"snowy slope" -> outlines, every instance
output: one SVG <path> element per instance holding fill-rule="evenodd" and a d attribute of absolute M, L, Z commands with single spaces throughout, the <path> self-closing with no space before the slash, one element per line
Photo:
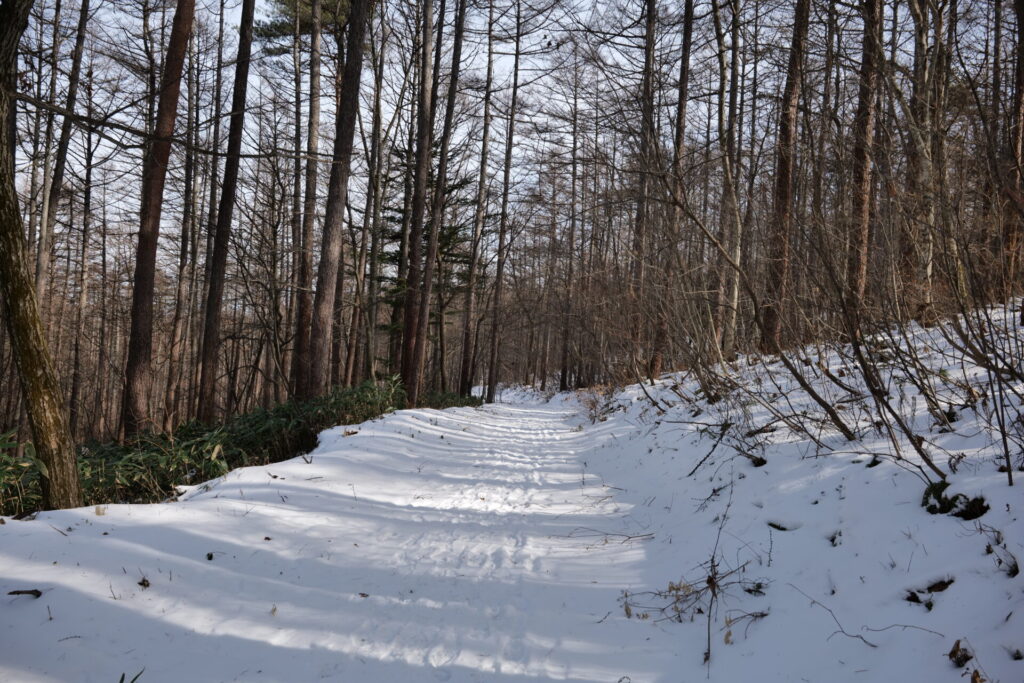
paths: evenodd
<path fill-rule="evenodd" d="M 269 466 L 238 470 L 163 505 L 115 505 L 41 514 L 33 521 L 6 520 L 0 528 L 0 681 L 116 681 L 144 670 L 138 681 L 491 681 L 539 679 L 601 681 L 914 681 L 1023 680 L 1024 579 L 1010 570 L 1015 558 L 1024 558 L 1021 483 L 1010 489 L 998 466 L 990 415 L 963 409 L 951 429 L 940 430 L 909 390 L 903 406 L 941 460 L 963 453 L 950 490 L 985 497 L 990 511 L 975 521 L 927 513 L 920 505 L 924 484 L 911 454 L 896 462 L 893 442 L 870 426 L 870 412 L 850 403 L 844 410 L 862 438 L 850 444 L 824 426 L 814 440 L 781 424 L 747 437 L 771 421 L 770 411 L 742 391 L 711 406 L 697 398 L 694 382 L 672 376 L 649 388 L 632 387 L 610 397 L 561 395 L 544 402 L 524 392 L 506 392 L 506 403 L 470 409 L 402 411 L 368 423 L 328 430 L 312 455 Z M 733 369 L 742 386 L 771 387 L 794 414 L 816 410 L 775 362 Z M 915 339 L 933 363 L 968 381 L 979 372 L 937 340 Z M 958 668 L 947 655 L 958 640 L 974 657 Z M 738 450 L 768 461 L 760 468 Z M 40 598 L 8 591 L 41 590 Z M 837 373 L 844 359 L 828 358 Z"/>
<path fill-rule="evenodd" d="M 675 375 L 648 387 L 634 386 L 591 409 L 608 430 L 622 433 L 621 423 L 633 424 L 639 433 L 627 441 L 603 446 L 588 455 L 590 465 L 624 490 L 617 497 L 639 526 L 655 535 L 648 551 L 650 586 L 624 599 L 634 618 L 654 620 L 657 629 L 678 629 L 675 648 L 685 663 L 684 674 L 658 680 L 696 680 L 709 642 L 711 651 L 706 674 L 719 681 L 1024 681 L 1024 581 L 1018 562 L 1024 558 L 1022 415 L 1020 381 L 997 394 L 988 383 L 989 375 L 959 352 L 940 330 L 912 326 L 905 335 L 888 335 L 875 341 L 880 359 L 899 354 L 913 356 L 938 403 L 952 420 L 938 420 L 900 364 L 881 362 L 883 385 L 894 407 L 938 466 L 950 473 L 948 492 L 983 497 L 990 510 L 972 521 L 926 512 L 921 505 L 927 470 L 907 439 L 882 430 L 879 416 L 891 417 L 871 406 L 846 350 L 807 354 L 806 374 L 859 436 L 853 443 L 842 438 L 776 359 L 741 359 L 727 371 L 736 388 L 723 400 L 710 405 L 699 398 L 698 383 Z M 1006 310 L 987 313 L 994 337 L 1001 335 L 1019 374 L 1024 366 L 1022 329 Z M 992 405 L 1002 400 L 1017 484 L 1010 488 L 1003 470 L 1003 433 Z M 855 401 L 816 369 L 820 364 L 865 398 Z M 818 429 L 811 435 L 792 428 L 779 417 Z M 712 575 L 716 591 L 707 589 Z"/>

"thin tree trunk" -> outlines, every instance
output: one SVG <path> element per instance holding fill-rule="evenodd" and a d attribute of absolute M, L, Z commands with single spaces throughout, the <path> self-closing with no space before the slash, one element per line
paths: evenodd
<path fill-rule="evenodd" d="M 566 249 L 565 295 L 561 315 L 561 338 L 559 388 L 563 392 L 569 390 L 569 368 L 570 340 L 573 330 L 574 298 L 576 290 L 574 254 L 576 247 L 576 237 L 578 216 L 577 211 L 577 199 L 579 156 L 579 60 L 574 48 L 573 65 L 573 92 L 571 122 L 571 175 L 569 232 Z"/>
<path fill-rule="evenodd" d="M 384 79 L 384 63 L 383 54 L 386 49 L 387 30 L 382 21 L 380 39 L 371 46 L 373 57 L 375 78 L 373 108 L 373 118 L 371 126 L 371 147 L 369 159 L 369 177 L 371 201 L 368 206 L 371 213 L 371 239 L 366 321 L 366 351 L 364 371 L 368 379 L 375 380 L 377 373 L 377 331 L 380 265 L 382 234 L 381 218 L 384 190 L 382 179 L 384 168 L 382 161 L 382 142 L 381 138 L 382 118 L 382 90 Z"/>
<path fill-rule="evenodd" d="M 431 229 L 424 266 L 422 291 L 419 303 L 413 362 L 414 368 L 411 374 L 411 386 L 407 386 L 408 403 L 414 407 L 418 403 L 427 343 L 430 300 L 433 282 L 434 265 L 437 255 L 439 236 L 442 226 L 446 193 L 450 143 L 454 126 L 455 104 L 458 92 L 463 36 L 466 11 L 466 0 L 458 0 L 456 12 L 452 66 L 440 145 L 439 165 L 435 181 L 430 223 Z"/>
<path fill-rule="evenodd" d="M 184 202 L 180 238 L 176 288 L 164 407 L 163 427 L 165 432 L 170 432 L 178 421 L 178 412 L 182 373 L 181 364 L 182 349 L 188 324 L 186 320 L 189 291 L 187 281 L 188 264 L 196 211 L 197 194 L 195 186 L 196 155 L 193 148 L 186 151 L 184 174 Z M 198 142 L 198 67 L 195 43 L 194 39 L 190 43 L 189 87 L 187 111 L 186 138 L 194 148 Z"/>
<path fill-rule="evenodd" d="M 1017 42 L 1014 87 L 1010 126 L 1010 146 L 1012 163 L 1011 186 L 1015 196 L 1014 205 L 1016 209 L 1006 222 L 1004 232 L 1004 248 L 1006 256 L 1004 299 L 1012 296 L 1020 290 L 1018 280 L 1024 246 L 1024 188 L 1024 0 L 1015 0 L 1014 7 L 1016 19 Z M 1020 316 L 1024 325 L 1024 305 L 1022 305 Z"/>
<path fill-rule="evenodd" d="M 810 0 L 797 0 L 789 58 L 780 112 L 771 239 L 769 246 L 771 254 L 767 284 L 769 290 L 762 301 L 764 325 L 761 346 L 766 350 L 781 346 L 781 320 L 789 293 L 790 263 L 790 244 L 792 239 L 794 162 L 796 153 L 797 119 L 803 68 L 803 60 L 809 20 Z"/>
<path fill-rule="evenodd" d="M 421 293 L 423 285 L 423 266 L 422 247 L 433 135 L 433 6 L 433 2 L 425 2 L 422 6 L 420 49 L 421 55 L 416 151 L 409 237 L 409 263 L 405 293 L 402 356 L 402 378 L 407 394 L 416 391 L 415 383 L 421 369 L 416 366 L 415 351 Z"/>
<path fill-rule="evenodd" d="M 46 205 L 43 212 L 46 223 L 42 233 L 47 236 L 47 242 L 52 235 L 56 222 L 56 215 L 58 203 L 63 184 L 72 129 L 73 119 L 71 115 L 65 115 L 62 121 L 48 196 L 44 198 Z M 80 81 L 81 65 L 90 10 L 90 0 L 81 0 L 76 36 L 68 80 L 65 110 L 73 115 L 77 100 L 77 93 Z M 37 285 L 40 301 L 46 301 L 47 272 L 49 267 L 49 244 L 40 244 L 40 272 L 37 272 Z"/>
<path fill-rule="evenodd" d="M 59 184 L 54 180 L 55 169 L 52 163 L 54 113 L 49 110 L 46 114 L 46 125 L 43 139 L 44 143 L 43 178 L 39 232 L 39 243 L 36 258 L 35 282 L 37 298 L 41 307 L 40 314 L 46 319 L 49 299 L 47 291 L 50 272 L 52 231 L 55 224 L 56 196 L 59 196 Z M 62 10 L 62 0 L 55 0 L 52 24 L 52 35 L 50 49 L 51 63 L 48 95 L 51 101 L 56 101 L 56 91 L 59 71 L 58 67 L 60 43 L 60 21 Z M 64 128 L 68 128 L 68 139 L 70 139 L 70 117 L 65 116 L 62 125 L 62 137 Z M 54 195 L 55 184 L 58 187 Z"/>
<path fill-rule="evenodd" d="M 654 79 L 657 18 L 657 4 L 655 0 L 644 0 L 644 65 L 642 73 L 640 92 L 640 134 L 637 200 L 633 239 L 632 270 L 630 282 L 632 355 L 632 365 L 643 356 L 645 318 L 644 311 L 649 305 L 646 294 L 646 277 L 649 246 L 653 232 L 650 190 L 651 175 L 655 170 L 654 150 L 656 133 L 654 119 Z"/>
<path fill-rule="evenodd" d="M 303 192 L 303 159 L 299 152 L 303 144 L 303 119 L 302 18 L 299 12 L 295 12 L 293 17 L 292 58 L 294 99 L 292 104 L 293 126 L 292 144 L 295 154 L 292 163 L 292 200 L 290 222 L 290 267 L 288 275 L 287 292 L 285 297 L 284 328 L 290 335 L 297 330 L 297 310 L 299 291 L 298 271 L 302 255 Z M 286 370 L 285 385 L 290 387 L 290 376 L 293 359 L 291 346 L 285 346 L 281 356 L 274 355 L 275 362 L 279 361 Z M 281 353 L 280 336 L 275 335 L 272 353 Z M 278 390 L 277 379 L 274 380 L 275 394 Z"/>
<path fill-rule="evenodd" d="M 488 372 L 487 403 L 493 403 L 496 397 L 500 357 L 500 340 L 498 331 L 504 271 L 507 257 L 507 251 L 509 212 L 509 198 L 511 186 L 511 170 L 516 118 L 518 105 L 521 47 L 523 29 L 521 0 L 515 0 L 516 22 L 511 100 L 509 108 L 504 159 L 503 184 L 499 225 L 499 240 L 492 307 L 491 332 Z"/>
<path fill-rule="evenodd" d="M 298 303 L 297 308 L 294 349 L 292 359 L 291 378 L 293 393 L 304 398 L 309 394 L 307 383 L 309 376 L 310 348 L 310 329 L 312 321 L 312 302 L 313 240 L 317 200 L 320 102 L 321 42 L 322 21 L 321 16 L 321 0 L 310 0 L 311 22 L 310 86 L 307 143 L 306 148 L 305 192 L 303 205 L 302 230 L 298 271 L 297 294 Z"/>
<path fill-rule="evenodd" d="M 729 66 L 725 66 L 724 31 L 720 24 L 717 0 L 715 6 L 716 33 L 719 40 L 719 59 L 721 72 L 719 100 L 719 125 L 722 154 L 723 185 L 720 218 L 722 241 L 730 258 L 740 264 L 742 253 L 742 223 L 739 213 L 739 203 L 737 193 L 737 165 L 738 158 L 736 137 L 737 101 L 739 93 L 740 47 L 740 21 L 738 0 L 728 0 L 731 9 L 729 59 Z M 728 266 L 725 254 L 718 254 L 719 280 L 716 311 L 719 348 L 724 357 L 731 356 L 735 342 L 735 332 L 738 309 L 739 285 L 738 273 Z M 726 72 L 728 76 L 728 86 L 726 90 Z"/>
<path fill-rule="evenodd" d="M 333 160 L 325 217 L 321 256 L 318 271 L 311 332 L 311 357 L 308 389 L 310 395 L 319 395 L 329 386 L 332 319 L 343 238 L 342 222 L 346 210 L 348 185 L 355 127 L 359 103 L 359 94 L 363 55 L 363 45 L 369 8 L 372 0 L 352 0 L 349 12 L 346 56 L 340 94 L 340 103 L 337 114 Z"/>
<path fill-rule="evenodd" d="M 77 435 L 80 416 L 83 375 L 82 368 L 82 346 L 86 337 L 84 327 L 84 315 L 88 301 L 89 270 L 88 251 L 92 218 L 92 187 L 93 165 L 96 148 L 93 143 L 93 131 L 90 127 L 86 132 L 84 190 L 82 212 L 82 237 L 79 268 L 77 276 L 78 284 L 78 303 L 75 310 L 75 335 L 73 345 L 73 357 L 71 385 L 69 404 L 69 427 L 73 438 Z M 91 85 L 92 74 L 90 69 L 89 80 Z"/>
<path fill-rule="evenodd" d="M 106 438 L 108 434 L 108 421 L 116 404 L 113 400 L 108 400 L 110 396 L 109 367 L 109 353 L 108 345 L 104 343 L 98 343 L 96 380 L 98 397 L 99 417 L 93 435 L 99 438 Z M 108 286 L 108 265 L 107 242 L 108 226 L 105 202 L 102 209 L 100 228 L 100 298 L 104 299 L 109 295 Z M 107 336 L 109 316 L 108 306 L 100 306 L 99 319 L 98 339 L 105 340 Z"/>
<path fill-rule="evenodd" d="M 462 323 L 463 337 L 459 392 L 466 397 L 471 394 L 475 353 L 476 337 L 473 331 L 476 314 L 476 293 L 479 263 L 479 254 L 487 204 L 488 161 L 491 120 L 491 103 L 493 72 L 493 29 L 494 13 L 493 0 L 488 0 L 488 33 L 487 66 L 484 88 L 483 105 L 483 124 L 472 239 L 466 286 L 466 300 Z"/>
<path fill-rule="evenodd" d="M 686 148 L 686 119 L 688 107 L 691 51 L 694 14 L 694 0 L 686 0 L 684 7 L 682 46 L 678 79 L 672 167 L 672 193 L 679 199 L 686 190 L 684 175 L 684 156 Z M 677 288 L 678 272 L 683 269 L 680 251 L 684 215 L 680 204 L 676 201 L 673 205 L 672 223 L 669 227 L 668 254 L 663 258 L 665 286 L 669 295 L 674 294 Z M 661 375 L 664 362 L 665 348 L 668 343 L 669 308 L 667 300 L 662 300 L 658 306 L 654 348 L 648 374 L 652 381 Z"/>
<path fill-rule="evenodd" d="M 125 434 L 131 436 L 152 425 L 149 401 L 153 381 L 152 364 L 153 303 L 157 247 L 165 181 L 185 55 L 192 26 L 195 0 L 178 0 L 161 81 L 155 136 L 148 147 L 144 162 L 139 234 L 133 290 L 131 325 L 122 418 Z"/>
<path fill-rule="evenodd" d="M 865 0 L 863 7 L 864 27 L 859 82 L 858 105 L 854 126 L 853 179 L 854 183 L 850 250 L 848 254 L 846 296 L 848 313 L 853 316 L 852 324 L 859 328 L 859 316 L 862 309 L 866 289 L 868 266 L 868 254 L 872 205 L 873 167 L 872 150 L 874 145 L 879 71 L 879 61 L 881 54 L 882 0 Z"/>
<path fill-rule="evenodd" d="M 197 418 L 204 423 L 210 424 L 217 418 L 216 401 L 216 386 L 220 340 L 221 311 L 230 235 L 240 163 L 241 145 L 243 136 L 252 40 L 252 30 L 255 0 L 243 0 L 241 22 L 239 29 L 239 44 L 233 88 L 232 108 L 230 116 L 227 154 L 212 256 L 211 278 L 208 289 L 201 356 L 202 367 L 200 381 Z"/>
<path fill-rule="evenodd" d="M 405 301 L 407 295 L 410 254 L 410 237 L 414 173 L 407 170 L 404 175 L 402 218 L 399 241 L 396 289 L 398 293 L 395 297 L 391 315 L 391 331 L 389 341 L 389 355 L 391 372 L 401 374 L 403 361 L 402 350 Z M 416 136 L 416 126 L 411 122 L 416 116 L 415 100 L 412 101 L 410 115 L 410 120 L 405 149 L 405 159 L 407 166 L 414 153 Z"/>

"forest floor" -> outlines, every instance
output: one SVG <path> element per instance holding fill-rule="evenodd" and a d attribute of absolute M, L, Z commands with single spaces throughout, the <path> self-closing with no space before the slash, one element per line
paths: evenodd
<path fill-rule="evenodd" d="M 266 467 L 244 468 L 184 492 L 176 502 L 153 505 L 113 505 L 45 513 L 27 521 L 0 520 L 0 681 L 109 681 L 140 681 L 505 681 L 539 679 L 620 682 L 745 681 L 1019 681 L 1024 679 L 1024 580 L 1013 566 L 1024 554 L 1020 486 L 1008 487 L 983 415 L 960 416 L 953 430 L 930 430 L 928 439 L 945 453 L 965 453 L 950 490 L 984 496 L 989 511 L 972 522 L 922 509 L 923 485 L 913 461 L 892 459 L 892 442 L 872 432 L 853 445 L 824 430 L 819 442 L 768 428 L 752 443 L 723 424 L 742 424 L 734 408 L 672 399 L 689 385 L 671 376 L 651 388 L 659 408 L 636 386 L 606 397 L 506 391 L 504 402 L 476 408 L 401 411 L 367 423 L 325 431 L 312 454 Z M 743 425 L 768 424 L 761 408 L 746 406 Z M 761 467 L 739 452 L 752 448 L 768 462 Z"/>

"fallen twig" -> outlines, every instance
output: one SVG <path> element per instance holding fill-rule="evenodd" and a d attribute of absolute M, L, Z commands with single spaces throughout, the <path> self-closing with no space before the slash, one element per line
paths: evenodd
<path fill-rule="evenodd" d="M 811 603 L 820 607 L 828 612 L 839 629 L 829 636 L 829 639 L 837 633 L 841 634 L 854 639 L 858 639 L 873 648 L 877 648 L 877 645 L 869 641 L 859 634 L 852 634 L 846 631 L 842 626 L 832 609 L 813 598 L 791 583 L 787 584 L 812 602 Z"/>
<path fill-rule="evenodd" d="M 940 633 L 936 631 L 921 627 L 912 625 L 900 624 L 893 624 L 882 628 L 877 629 L 865 626 L 861 629 L 873 632 L 880 632 L 895 628 L 920 630 L 944 638 L 944 634 Z"/>

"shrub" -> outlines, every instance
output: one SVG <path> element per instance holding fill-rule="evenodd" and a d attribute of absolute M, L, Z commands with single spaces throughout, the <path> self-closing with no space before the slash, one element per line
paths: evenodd
<path fill-rule="evenodd" d="M 352 388 L 339 388 L 324 396 L 307 401 L 290 401 L 268 409 L 261 409 L 231 418 L 223 424 L 211 427 L 194 422 L 184 424 L 170 434 L 144 434 L 127 443 L 91 443 L 80 447 L 78 465 L 86 504 L 157 502 L 173 495 L 175 485 L 201 482 L 218 477 L 237 467 L 269 464 L 291 458 L 315 448 L 319 431 L 341 424 L 357 424 L 405 406 L 405 393 L 398 381 L 379 383 L 368 382 Z M 24 444 L 21 454 L 11 432 L 0 437 L 0 514 L 21 515 L 40 509 L 39 469 L 30 444 Z M 424 406 L 442 408 L 463 405 L 479 405 L 479 399 L 470 399 L 453 394 L 432 394 L 425 397 Z"/>

